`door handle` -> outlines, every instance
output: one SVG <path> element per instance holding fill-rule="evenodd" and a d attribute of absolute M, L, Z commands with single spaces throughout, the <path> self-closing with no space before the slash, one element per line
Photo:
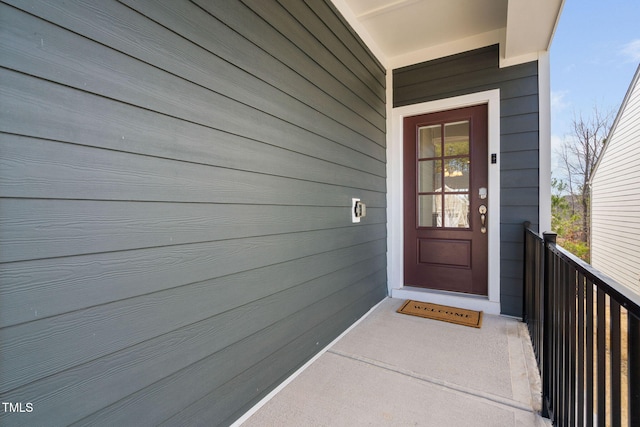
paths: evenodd
<path fill-rule="evenodd" d="M 480 230 L 483 234 L 487 232 L 486 224 L 486 220 L 487 208 L 485 204 L 479 206 L 478 210 L 480 214 L 481 225 L 481 229 Z"/>

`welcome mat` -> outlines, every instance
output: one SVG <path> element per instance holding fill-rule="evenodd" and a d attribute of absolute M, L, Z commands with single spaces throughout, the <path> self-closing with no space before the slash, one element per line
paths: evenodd
<path fill-rule="evenodd" d="M 408 300 L 396 311 L 399 313 L 411 315 L 448 322 L 477 328 L 481 328 L 483 312 L 464 309 L 429 303 L 420 302 L 412 300 Z"/>

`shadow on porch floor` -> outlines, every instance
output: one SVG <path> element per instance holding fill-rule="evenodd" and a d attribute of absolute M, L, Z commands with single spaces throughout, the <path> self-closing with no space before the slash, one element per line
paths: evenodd
<path fill-rule="evenodd" d="M 241 425 L 245 427 L 260 426 L 348 426 L 371 425 L 408 426 L 550 426 L 547 420 L 539 416 L 540 402 L 540 382 L 526 326 L 515 319 L 485 314 L 481 330 L 468 327 L 395 313 L 404 300 L 387 298 L 362 321 Z"/>

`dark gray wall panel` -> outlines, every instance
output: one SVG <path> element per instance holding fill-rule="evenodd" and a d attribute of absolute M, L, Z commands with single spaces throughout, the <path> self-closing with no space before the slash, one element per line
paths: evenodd
<path fill-rule="evenodd" d="M 0 412 L 1 425 L 87 424 L 177 424 L 206 419 L 206 425 L 229 424 L 386 295 L 385 71 L 329 2 L 190 1 L 186 0 L 71 0 L 64 2 L 7 0 L 0 2 L 0 337 L 0 394 L 2 401 L 34 402 L 34 412 L 17 416 Z M 350 223 L 351 197 L 359 197 L 370 207 L 361 224 Z"/>
<path fill-rule="evenodd" d="M 521 307 L 519 311 L 522 312 L 522 296 L 517 296 L 506 294 L 501 295 L 501 306 L 513 307 L 513 311 L 517 313 L 518 311 L 518 307 Z M 513 314 L 520 317 L 521 317 L 521 314 Z M 522 279 L 511 279 L 514 281 L 520 280 Z M 505 280 L 508 278 L 501 278 L 501 280 Z"/>
<path fill-rule="evenodd" d="M 3 311 L 0 324 L 4 326 L 15 325 L 96 305 L 205 280 L 303 257 L 384 238 L 386 226 L 381 224 L 297 233 L 178 245 L 68 257 L 62 262 L 57 258 L 9 263 L 0 272 L 0 297 L 3 301 Z M 16 334 L 10 330 L 1 333 Z"/>
<path fill-rule="evenodd" d="M 342 53 L 341 58 L 348 59 L 349 53 L 353 55 L 363 64 L 366 71 L 370 73 L 377 79 L 377 83 L 386 86 L 386 81 L 385 77 L 386 71 L 379 61 L 374 57 L 364 43 L 355 33 L 355 31 L 346 24 L 344 19 L 339 13 L 332 3 L 313 1 L 315 0 L 304 0 L 305 4 L 318 16 L 324 16 L 323 23 L 329 28 L 337 39 L 347 47 L 347 52 L 341 50 Z M 313 35 L 322 37 L 325 32 L 318 32 Z M 288 5 L 292 4 L 292 0 L 288 0 Z"/>
<path fill-rule="evenodd" d="M 527 114 L 522 114 L 510 116 L 501 116 L 501 134 L 507 135 L 512 133 L 535 132 L 538 130 L 538 113 L 531 113 Z"/>
<path fill-rule="evenodd" d="M 394 100 L 395 107 L 493 89 L 500 89 L 500 117 L 501 151 L 498 157 L 501 174 L 501 308 L 503 313 L 518 316 L 522 314 L 521 288 L 522 284 L 522 260 L 512 262 L 509 258 L 515 247 L 522 247 L 522 236 L 521 225 L 523 221 L 538 222 L 539 206 L 538 198 L 539 188 L 538 82 L 537 61 L 499 69 L 499 47 L 495 45 L 399 69 L 393 70 Z M 513 263 L 520 267 L 511 268 Z"/>
<path fill-rule="evenodd" d="M 365 292 L 373 292 L 376 300 L 380 298 L 380 290 L 371 290 L 371 285 L 380 280 L 380 273 L 374 276 L 356 279 L 352 285 L 292 314 L 237 343 L 170 375 L 146 389 L 140 391 L 84 420 L 80 425 L 93 425 L 96 421 L 109 425 L 118 425 L 127 422 L 127 408 L 134 405 L 150 416 L 144 418 L 145 422 L 155 425 L 172 416 L 185 404 L 194 404 L 211 393 L 211 387 L 197 379 L 203 377 L 215 378 L 216 384 L 224 389 L 227 384 L 244 373 L 237 367 L 245 365 L 253 365 L 260 362 L 260 369 L 266 366 L 262 361 L 266 359 L 272 361 L 283 356 L 279 349 L 293 350 L 300 345 L 308 346 L 310 356 L 315 352 L 314 347 L 327 344 L 338 329 L 322 326 L 322 322 L 332 322 L 326 318 L 328 314 L 343 320 L 360 311 L 358 300 Z M 235 412 L 237 408 L 225 406 L 231 396 L 217 396 L 220 401 L 215 403 L 215 412 L 202 420 L 217 420 L 225 413 Z M 352 313 L 339 316 L 335 309 L 341 307 L 343 301 L 350 301 L 357 304 Z M 169 387 L 183 392 L 170 395 L 164 392 Z M 281 364 L 286 367 L 287 362 L 279 361 L 276 365 Z M 290 365 L 291 370 L 299 365 Z M 250 397 L 249 392 L 242 399 Z M 231 395 L 240 392 L 236 390 Z M 261 389 L 261 395 L 266 394 Z"/>
<path fill-rule="evenodd" d="M 236 311 L 228 309 L 246 305 L 311 282 L 331 287 L 334 283 L 327 283 L 345 272 L 359 273 L 352 267 L 377 269 L 385 250 L 384 241 L 377 241 L 238 273 L 145 295 L 60 316 L 23 324 L 16 327 L 18 331 L 27 331 L 34 328 L 36 323 L 53 333 L 68 334 L 72 330 L 92 338 L 95 331 L 102 337 L 108 336 L 115 347 L 123 349 L 120 356 L 126 359 L 138 355 L 144 356 L 137 360 L 130 360 L 130 366 L 121 369 L 135 369 L 139 375 L 149 374 L 144 367 L 148 360 L 154 359 L 149 363 L 168 363 L 169 354 L 157 360 L 152 357 L 158 346 L 166 346 L 167 334 L 178 329 L 189 327 L 199 333 L 221 324 L 219 315 L 234 316 L 245 312 L 246 308 Z M 21 386 L 27 396 L 43 387 L 59 393 L 53 386 L 61 382 L 59 376 L 83 377 L 103 386 L 117 387 L 120 380 L 112 376 L 107 383 L 99 366 L 114 362 L 108 357 L 76 366 L 36 382 Z M 67 356 L 80 359 L 91 355 L 104 355 L 105 345 L 91 340 L 82 347 L 63 350 Z M 23 382 L 22 376 L 3 372 L 2 393 Z M 21 342 L 19 333 L 9 331 L 2 332 L 8 346 L 28 346 L 29 342 Z M 44 352 L 22 356 L 31 361 L 41 362 L 48 366 L 65 361 L 48 361 L 49 354 Z M 127 342 L 137 340 L 136 335 L 143 333 L 154 338 L 158 345 L 148 346 L 151 340 L 127 347 Z M 172 307 L 188 307 L 180 317 L 164 316 L 167 304 Z M 30 370 L 27 361 L 6 359 L 14 369 Z M 46 366 L 37 368 L 29 375 L 33 380 L 47 370 Z M 68 387 L 67 391 L 77 398 L 83 393 L 76 387 Z M 122 314 L 128 322 L 122 322 L 119 317 L 107 318 L 113 312 Z M 172 336 L 170 342 L 179 341 L 181 331 Z M 110 329 L 120 330 L 121 334 L 109 336 Z M 48 337 L 44 336 L 37 339 L 53 341 L 56 336 Z M 133 324 L 145 330 L 128 330 Z M 85 333 L 87 327 L 96 328 Z M 108 320 L 99 322 L 92 318 Z M 179 346 L 173 350 L 179 354 Z M 85 374 L 92 371 L 90 378 Z M 53 343 L 57 347 L 63 343 Z M 134 381 L 130 386 L 137 387 Z"/>
<path fill-rule="evenodd" d="M 40 399 L 42 409 L 46 409 L 49 414 L 59 413 L 56 419 L 63 424 L 123 399 L 115 408 L 109 408 L 102 412 L 111 412 L 119 407 L 134 405 L 140 397 L 167 400 L 183 395 L 188 396 L 195 390 L 209 391 L 241 373 L 249 364 L 238 363 L 233 366 L 226 366 L 224 371 L 211 370 L 206 365 L 219 363 L 220 356 L 237 358 L 239 361 L 249 359 L 256 363 L 275 350 L 273 345 L 266 342 L 275 335 L 290 338 L 297 335 L 297 330 L 311 327 L 344 304 L 336 294 L 344 294 L 354 287 L 364 289 L 375 288 L 375 282 L 356 270 L 360 267 L 370 268 L 375 261 L 383 258 L 383 253 L 378 258 L 363 262 L 290 288 L 286 290 L 204 319 L 173 330 L 168 329 L 164 334 L 49 377 L 42 380 L 39 390 L 47 392 Z M 65 411 L 55 403 L 61 399 L 79 399 L 92 389 L 103 391 L 95 400 L 73 410 Z M 204 380 L 202 384 L 191 384 L 190 391 L 183 385 L 174 389 L 166 385 L 174 382 L 184 374 L 184 370 L 195 372 L 202 368 L 200 374 Z M 21 396 L 27 396 L 35 389 L 31 383 L 12 392 Z M 322 304 L 326 315 L 318 317 L 313 304 L 320 304 L 329 298 L 331 304 Z M 61 390 L 59 386 L 77 377 L 84 378 L 81 383 L 70 385 Z M 254 350 L 248 354 L 240 355 L 239 351 L 247 352 L 247 341 L 253 341 Z M 139 319 L 133 325 L 143 322 L 154 328 L 152 319 Z M 293 315 L 298 321 L 295 330 L 287 319 Z M 134 417 L 134 413 L 119 412 L 119 417 Z M 310 310 L 310 317 L 306 318 L 298 313 Z M 157 388 L 166 392 L 168 396 L 158 396 Z M 283 331 L 275 325 L 279 322 L 287 326 Z M 106 366 L 111 375 L 105 377 Z M 256 350 L 265 345 L 267 350 Z M 139 386 L 151 386 L 151 390 Z M 160 388 L 157 381 L 163 381 Z M 38 416 L 46 417 L 45 413 Z M 155 425 L 150 422 L 144 424 Z"/>
<path fill-rule="evenodd" d="M 504 278 L 505 277 L 517 279 L 521 277 L 521 269 L 522 261 L 523 257 L 514 256 L 511 254 L 505 254 L 504 268 L 502 273 Z M 513 296 L 522 297 L 522 287 L 518 288 L 519 289 L 514 289 Z"/>
<path fill-rule="evenodd" d="M 0 11 L 0 16 L 7 21 L 24 21 L 24 28 L 33 28 L 30 35 L 16 30 L 12 39 L 24 41 L 6 47 L 2 52 L 8 67 L 47 78 L 45 73 L 55 73 L 57 82 L 131 104 L 138 105 L 171 116 L 243 135 L 254 127 L 246 126 L 246 120 L 266 112 L 266 118 L 273 118 L 275 125 L 285 129 L 294 126 L 324 137 L 331 141 L 370 154 L 380 160 L 384 158 L 384 150 L 379 147 L 369 147 L 370 138 L 384 139 L 383 131 L 372 128 L 367 137 L 341 124 L 292 97 L 219 59 L 208 61 L 201 60 L 189 68 L 189 58 L 179 58 L 165 71 L 107 47 L 90 41 L 39 19 L 29 17 L 21 12 Z M 126 22 L 134 40 L 153 39 L 155 34 L 138 34 L 146 28 L 137 22 Z M 197 58 L 206 57 L 206 51 L 186 42 L 172 48 L 173 52 L 199 49 L 193 56 Z M 27 55 L 28 47 L 38 43 L 38 37 L 52 44 L 46 49 L 40 49 Z M 77 66 L 73 56 L 80 54 L 83 59 L 82 67 Z M 103 73 L 104 68 L 116 68 L 118 73 Z M 176 80 L 175 75 L 184 77 Z M 187 101 L 184 94 L 190 94 Z M 205 72 L 214 69 L 215 73 Z M 106 6 L 109 2 L 100 2 Z"/>
<path fill-rule="evenodd" d="M 517 170 L 530 169 L 538 171 L 539 158 L 538 151 L 530 149 L 528 150 L 509 151 L 505 150 L 501 152 L 501 161 L 509 165 L 509 170 Z"/>
<path fill-rule="evenodd" d="M 0 206 L 0 227 L 3 231 L 3 249 L 0 253 L 0 261 L 4 262 L 39 259 L 155 247 L 240 238 L 264 236 L 289 232 L 299 232 L 338 228 L 344 225 L 344 207 L 265 205 L 256 210 L 250 205 L 203 203 L 135 202 L 112 203 L 108 201 L 40 199 L 21 199 L 6 199 Z M 367 211 L 367 217 L 371 223 L 384 224 L 386 220 L 384 208 L 369 207 Z M 47 240 L 42 239 L 42 228 L 47 230 Z"/>
<path fill-rule="evenodd" d="M 332 168 L 337 177 L 347 177 L 351 174 L 340 166 L 381 176 L 385 174 L 384 163 L 340 145 L 327 145 L 325 140 L 313 135 L 303 135 L 296 131 L 274 134 L 274 140 L 268 143 L 176 119 L 123 104 L 47 82 L 41 81 L 12 72 L 0 70 L 3 80 L 12 86 L 2 87 L 1 96 L 12 104 L 12 108 L 0 117 L 0 124 L 5 132 L 109 149 L 238 169 L 311 179 L 299 174 L 305 169 L 302 165 L 317 163 L 321 169 Z M 340 180 L 329 181 L 334 174 L 323 174 L 313 180 L 342 184 Z M 109 121 L 110 127 L 96 127 L 95 123 Z M 187 142 L 187 146 L 176 145 L 177 139 Z M 248 151 L 256 154 L 248 157 L 242 154 Z M 263 132 L 260 138 L 267 136 Z"/>
<path fill-rule="evenodd" d="M 338 92 L 344 90 L 352 92 L 359 98 L 375 109 L 380 115 L 384 115 L 384 102 L 375 93 L 372 88 L 364 88 L 361 82 L 357 81 L 349 71 L 338 65 L 339 69 L 327 73 L 324 67 L 318 67 L 318 63 L 323 60 L 324 56 L 319 57 L 313 54 L 316 49 L 320 49 L 319 45 L 309 52 L 304 51 L 289 41 L 279 30 L 286 31 L 290 30 L 286 26 L 289 22 L 272 26 L 256 14 L 248 13 L 246 7 L 236 2 L 229 2 L 222 0 L 211 2 L 199 0 L 195 2 L 203 8 L 215 15 L 226 24 L 263 49 L 309 80 L 317 82 L 323 87 L 334 87 L 326 90 L 340 100 Z M 356 83 L 355 87 L 349 86 L 346 81 Z M 342 84 L 342 78 L 348 79 Z M 355 90 L 356 86 L 363 90 Z M 315 77 L 314 73 L 319 73 Z"/>
<path fill-rule="evenodd" d="M 323 68 L 329 70 L 347 86 L 350 87 L 366 100 L 383 106 L 385 97 L 384 84 L 374 78 L 370 72 L 366 71 L 354 60 L 346 60 L 358 65 L 350 69 L 348 64 L 344 63 L 331 52 L 325 49 L 323 45 L 318 43 L 318 39 L 307 31 L 288 11 L 271 3 L 258 0 L 242 0 L 243 3 L 280 32 L 285 37 L 298 47 L 300 51 L 313 58 Z M 217 5 L 208 4 L 204 1 L 199 0 L 200 4 L 206 9 L 210 10 Z"/>
<path fill-rule="evenodd" d="M 254 255 L 253 251 L 246 246 L 239 248 L 229 244 L 226 248 L 220 244 L 218 251 L 208 249 L 213 245 L 194 245 L 199 249 L 172 247 L 168 250 L 145 253 L 137 251 L 122 254 L 130 257 L 113 260 L 106 256 L 96 256 L 86 260 L 69 260 L 63 268 L 74 271 L 74 277 L 60 277 L 53 262 L 24 263 L 20 270 L 13 268 L 2 272 L 2 279 L 23 276 L 16 284 L 22 288 L 20 292 L 11 293 L 3 286 L 3 304 L 16 306 L 3 315 L 3 323 L 16 325 L 0 330 L 0 339 L 3 343 L 3 368 L 0 372 L 0 384 L 6 390 L 88 361 L 114 349 L 114 342 L 122 340 L 119 334 L 112 336 L 119 328 L 105 329 L 101 339 L 94 341 L 94 334 L 101 331 L 94 323 L 105 324 L 110 316 L 116 316 L 119 321 L 126 318 L 125 312 L 132 309 L 135 314 L 134 302 L 118 308 L 106 307 L 104 313 L 100 310 L 76 311 L 82 308 L 133 297 L 132 293 L 157 292 L 176 285 L 185 286 L 195 282 L 210 280 L 208 276 L 233 274 L 242 268 L 234 258 Z M 283 259 L 314 255 L 313 251 L 302 252 L 303 245 L 312 246 L 313 239 L 283 243 L 292 247 L 281 254 L 275 249 L 280 242 L 276 240 L 264 245 L 255 255 L 270 258 L 262 264 L 283 262 Z M 35 276 L 29 286 L 21 286 L 31 270 Z M 247 268 L 258 268 L 263 266 L 255 262 L 247 262 Z M 68 346 L 69 341 L 82 341 L 84 346 Z M 42 288 L 47 289 L 34 298 L 31 291 Z M 34 348 L 47 348 L 47 352 L 30 352 Z M 133 324 L 125 322 L 121 326 L 125 330 Z M 109 265 L 125 265 L 122 270 Z M 55 299 L 67 298 L 56 305 Z M 134 262 L 141 265 L 135 271 Z M 182 284 L 180 280 L 193 280 Z M 326 246 L 317 250 L 332 249 Z M 147 281 L 144 286 L 135 284 Z M 250 245 L 248 238 L 243 244 Z M 297 255 L 294 246 L 300 250 Z M 74 267 L 82 261 L 83 265 Z"/>
<path fill-rule="evenodd" d="M 538 98 L 537 93 L 530 95 L 522 95 L 515 98 L 509 99 L 505 99 L 501 100 L 501 106 L 504 112 L 501 111 L 502 114 L 507 115 L 511 115 L 528 114 L 533 111 L 537 111 L 538 107 Z"/>
<path fill-rule="evenodd" d="M 7 185 L 0 188 L 0 194 L 5 197 L 17 197 L 78 199 L 170 201 L 209 203 L 226 203 L 343 206 L 352 202 L 345 193 L 358 191 L 369 194 L 372 206 L 380 206 L 384 193 L 367 190 L 377 184 L 384 185 L 384 178 L 351 172 L 351 190 L 344 190 L 348 187 L 226 168 L 216 168 L 196 163 L 108 150 L 97 150 L 89 147 L 38 140 L 29 141 L 29 145 L 23 144 L 24 139 L 11 136 L 2 136 L 7 143 L 3 145 L 3 169 L 0 173 Z M 210 182 L 216 182 L 216 186 L 210 186 Z M 244 191 L 236 191 L 241 186 Z"/>
<path fill-rule="evenodd" d="M 529 206 L 538 203 L 539 197 L 539 193 L 536 188 L 503 188 L 501 194 L 510 202 L 515 205 L 520 205 Z"/>
<path fill-rule="evenodd" d="M 424 84 L 425 80 L 420 71 L 427 66 L 429 70 L 430 80 L 437 80 L 447 78 L 454 78 L 456 79 L 474 72 L 478 72 L 489 69 L 494 69 L 496 65 L 494 53 L 494 47 L 487 47 L 446 57 L 433 60 L 426 63 L 421 63 L 408 66 L 394 71 L 394 76 L 403 76 L 396 82 L 394 77 L 394 88 L 400 88 L 417 84 Z"/>
<path fill-rule="evenodd" d="M 290 344 L 236 377 L 197 401 L 186 411 L 178 414 L 167 420 L 165 425 L 182 425 L 187 426 L 208 423 L 210 419 L 217 421 L 228 414 L 233 418 L 241 414 L 232 414 L 231 408 L 228 402 L 243 398 L 246 403 L 242 410 L 248 409 L 251 405 L 257 403 L 258 397 L 252 398 L 250 391 L 254 390 L 269 377 L 273 383 L 278 382 L 284 378 L 276 378 L 279 370 L 271 368 L 282 366 L 290 367 L 295 360 L 293 355 L 300 352 L 305 353 L 310 357 L 317 352 L 317 347 L 328 344 L 336 334 L 357 319 L 356 315 L 361 315 L 366 312 L 365 307 L 375 301 L 379 301 L 381 294 L 379 290 L 372 290 L 368 287 L 363 287 L 360 282 L 351 287 L 342 291 L 344 299 L 354 304 L 349 310 L 335 311 L 335 306 L 333 310 L 329 300 L 324 307 L 336 314 L 333 318 L 329 317 L 322 328 L 311 330 L 309 334 L 313 339 L 294 340 Z M 377 272 L 366 278 L 370 283 L 379 286 L 386 282 L 385 274 Z M 260 398 L 272 390 L 262 390 Z M 331 329 L 335 330 L 333 334 L 326 332 Z M 348 315 L 349 321 L 341 320 Z M 369 301 L 363 305 L 359 300 Z M 290 370 L 287 374 L 294 372 Z"/>
<path fill-rule="evenodd" d="M 538 131 L 534 132 L 518 133 L 501 135 L 501 146 L 503 146 L 505 151 L 525 151 L 536 145 L 538 140 Z"/>
<path fill-rule="evenodd" d="M 502 188 L 537 188 L 539 181 L 537 169 L 526 169 L 524 170 L 512 169 L 501 170 L 501 184 Z M 537 219 L 537 214 L 535 218 Z"/>

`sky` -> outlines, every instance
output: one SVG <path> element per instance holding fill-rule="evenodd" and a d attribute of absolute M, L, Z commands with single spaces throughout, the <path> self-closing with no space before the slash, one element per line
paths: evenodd
<path fill-rule="evenodd" d="M 570 135 L 570 126 L 574 115 L 588 117 L 596 105 L 600 111 L 613 111 L 614 118 L 618 111 L 640 61 L 640 0 L 566 0 L 550 50 L 551 86 L 551 104 L 552 168 L 553 176 L 559 176 L 558 163 L 556 153 L 562 141 Z"/>

